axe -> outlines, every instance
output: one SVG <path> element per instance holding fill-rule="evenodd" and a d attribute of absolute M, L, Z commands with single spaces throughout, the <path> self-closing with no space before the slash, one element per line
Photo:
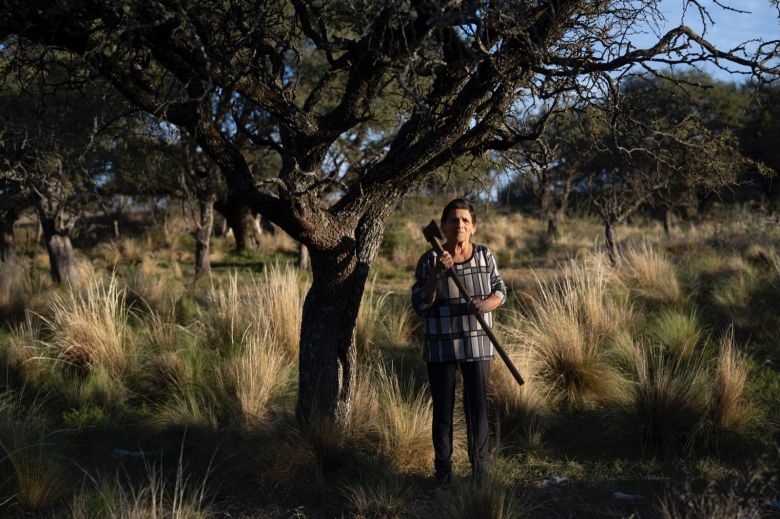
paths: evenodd
<path fill-rule="evenodd" d="M 520 374 L 488 325 L 481 314 L 477 313 L 475 316 L 498 353 L 519 385 L 523 385 L 524 381 Z M 439 241 L 443 236 L 437 223 L 433 219 L 427 226 L 423 228 L 423 235 L 438 255 L 443 254 L 443 249 Z M 453 269 L 449 269 L 445 273 L 450 276 L 454 282 L 460 293 L 460 296 L 468 302 L 471 298 L 462 282 Z"/>

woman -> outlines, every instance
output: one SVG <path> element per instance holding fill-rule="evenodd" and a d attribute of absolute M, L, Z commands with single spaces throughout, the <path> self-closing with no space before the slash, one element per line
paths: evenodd
<path fill-rule="evenodd" d="M 433 406 L 433 420 L 432 433 L 435 456 L 435 477 L 437 482 L 447 484 L 451 481 L 452 461 L 453 413 L 455 397 L 456 370 L 460 369 L 463 380 L 463 403 L 467 427 L 468 451 L 474 477 L 481 480 L 487 469 L 488 431 L 486 389 L 489 366 L 494 354 L 491 342 L 473 314 L 481 313 L 488 324 L 492 324 L 491 312 L 501 306 L 506 297 L 506 288 L 491 252 L 488 248 L 470 241 L 477 228 L 476 214 L 472 205 L 466 199 L 456 199 L 447 204 L 441 216 L 441 228 L 446 241 L 443 245 L 444 252 L 439 256 L 432 250 L 421 256 L 416 269 L 416 280 L 412 290 L 412 300 L 415 311 L 424 317 L 425 327 L 424 357 L 427 363 Z M 451 268 L 461 279 L 472 299 L 467 302 L 446 274 Z"/>

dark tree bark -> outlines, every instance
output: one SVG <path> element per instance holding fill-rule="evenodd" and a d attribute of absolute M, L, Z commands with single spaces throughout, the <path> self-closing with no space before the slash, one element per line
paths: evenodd
<path fill-rule="evenodd" d="M 16 258 L 16 246 L 14 234 L 14 225 L 18 217 L 18 213 L 14 211 L 8 211 L 1 215 L 0 222 L 0 261 L 6 262 L 9 261 L 14 261 Z"/>
<path fill-rule="evenodd" d="M 375 220 L 361 226 L 355 238 L 345 234 L 334 250 L 324 253 L 315 249 L 310 252 L 313 282 L 304 302 L 299 355 L 299 392 L 296 413 L 299 418 L 307 422 L 325 420 L 344 427 L 349 417 L 351 404 L 351 391 L 354 386 L 357 349 L 355 339 L 357 317 L 367 278 L 379 248 L 384 227 L 384 220 Z"/>
<path fill-rule="evenodd" d="M 559 215 L 557 211 L 556 211 L 548 215 L 547 224 L 547 240 L 550 244 L 554 243 L 558 240 L 560 236 L 559 225 Z"/>
<path fill-rule="evenodd" d="M 618 258 L 615 244 L 614 229 L 614 223 L 609 220 L 605 220 L 605 236 L 606 246 L 609 258 L 612 265 L 616 266 L 618 262 Z"/>
<path fill-rule="evenodd" d="M 216 198 L 216 194 L 210 194 L 202 198 L 199 202 L 200 216 L 196 233 L 195 272 L 195 278 L 210 274 L 211 269 L 209 256 L 210 252 L 210 240 L 212 233 L 214 218 L 214 205 Z"/>
<path fill-rule="evenodd" d="M 241 253 L 247 250 L 257 250 L 260 243 L 259 228 L 252 210 L 244 203 L 237 198 L 229 197 L 224 201 L 218 203 L 214 206 L 224 217 L 228 227 L 232 230 L 235 241 L 235 253 Z"/>
<path fill-rule="evenodd" d="M 50 260 L 50 270 L 53 281 L 58 284 L 63 283 L 78 284 L 80 280 L 80 275 L 73 247 L 71 242 L 70 235 L 73 225 L 72 221 L 60 212 L 54 215 L 42 214 L 39 210 L 39 216 L 43 230 L 44 240 Z"/>
<path fill-rule="evenodd" d="M 666 237 L 669 238 L 671 234 L 672 222 L 672 213 L 673 213 L 671 208 L 667 206 L 663 208 L 663 226 L 664 232 Z"/>

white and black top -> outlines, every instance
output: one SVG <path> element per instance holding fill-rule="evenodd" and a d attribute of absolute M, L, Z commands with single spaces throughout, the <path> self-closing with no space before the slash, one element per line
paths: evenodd
<path fill-rule="evenodd" d="M 415 312 L 424 317 L 425 331 L 424 357 L 427 362 L 466 362 L 492 359 L 494 353 L 492 344 L 474 315 L 469 312 L 467 303 L 449 276 L 442 277 L 438 282 L 435 301 L 426 298 L 423 292 L 423 286 L 433 270 L 437 254 L 432 249 L 422 256 L 418 262 L 415 275 L 416 279 L 412 289 L 412 302 Z M 494 293 L 504 302 L 506 298 L 506 285 L 500 276 L 492 252 L 485 246 L 473 244 L 472 257 L 461 263 L 455 263 L 453 268 L 470 295 L 474 298 L 485 299 Z M 492 313 L 487 313 L 483 315 L 487 325 L 492 326 Z"/>

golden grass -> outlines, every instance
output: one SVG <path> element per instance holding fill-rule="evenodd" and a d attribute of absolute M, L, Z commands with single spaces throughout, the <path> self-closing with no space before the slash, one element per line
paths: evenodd
<path fill-rule="evenodd" d="M 260 304 L 257 317 L 258 329 L 262 330 L 265 326 L 274 340 L 290 358 L 297 359 L 304 299 L 306 288 L 301 281 L 297 270 L 288 264 L 282 265 L 278 263 L 268 267 L 263 271 L 262 282 L 255 286 Z"/>
<path fill-rule="evenodd" d="M 4 455 L 3 461 L 7 461 L 12 468 L 12 477 L 17 491 L 12 497 L 21 509 L 38 509 L 52 506 L 66 491 L 66 475 L 56 456 L 55 441 L 46 431 L 47 425 L 37 404 L 22 412 L 21 395 L 6 393 L 0 399 L 0 448 Z"/>
<path fill-rule="evenodd" d="M 552 282 L 538 287 L 538 295 L 526 315 L 520 315 L 507 332 L 512 340 L 528 350 L 541 378 L 553 389 L 564 403 L 576 404 L 592 401 L 625 400 L 625 380 L 612 365 L 613 349 L 610 343 L 631 317 L 630 309 L 614 301 L 607 290 L 607 280 L 611 274 L 600 256 L 587 263 L 573 263 Z"/>
<path fill-rule="evenodd" d="M 303 303 L 306 288 L 300 280 L 296 269 L 288 265 L 275 264 L 266 268 L 260 278 L 253 275 L 240 281 L 237 273 L 232 273 L 221 286 L 212 284 L 209 293 L 212 308 L 207 312 L 207 323 L 210 340 L 213 344 L 231 347 L 240 343 L 242 337 L 249 332 L 261 335 L 267 333 L 280 345 L 285 353 L 292 358 L 297 358 Z"/>
<path fill-rule="evenodd" d="M 382 364 L 374 366 L 373 386 L 376 388 L 380 412 L 374 423 L 376 437 L 378 438 L 378 449 L 382 456 L 390 461 L 394 467 L 401 471 L 423 470 L 429 467 L 433 451 L 430 437 L 432 424 L 432 410 L 429 397 L 424 389 L 416 393 L 412 386 L 402 387 L 397 375 L 392 369 Z"/>
<path fill-rule="evenodd" d="M 42 317 L 45 330 L 52 337 L 40 343 L 44 351 L 61 361 L 87 368 L 97 365 L 105 366 L 112 374 L 120 374 L 132 361 L 132 342 L 128 325 L 129 311 L 125 301 L 125 290 L 119 288 L 116 278 L 112 276 L 107 283 L 100 276 L 94 275 L 87 280 L 87 285 L 83 292 L 70 287 L 64 292 L 56 293 L 49 305 L 48 316 Z"/>
<path fill-rule="evenodd" d="M 749 361 L 747 355 L 736 347 L 732 327 L 720 339 L 720 345 L 716 371 L 710 402 L 710 408 L 711 418 L 715 426 L 724 429 L 738 429 L 747 423 L 750 413 L 743 400 L 744 389 L 749 375 Z"/>
<path fill-rule="evenodd" d="M 677 269 L 668 257 L 647 243 L 642 243 L 641 245 L 629 248 L 623 253 L 619 272 L 622 280 L 632 291 L 642 299 L 652 302 L 667 305 L 674 305 L 681 302 L 683 295 L 677 277 Z"/>
<path fill-rule="evenodd" d="M 389 474 L 379 478 L 363 478 L 356 482 L 348 483 L 341 491 L 356 518 L 391 518 L 402 517 L 407 510 L 407 505 L 410 498 L 409 490 L 402 478 Z"/>
<path fill-rule="evenodd" d="M 262 337 L 250 332 L 243 341 L 243 351 L 238 355 L 228 360 L 225 375 L 229 380 L 228 384 L 234 389 L 240 411 L 239 427 L 249 432 L 262 424 L 269 410 L 269 403 L 274 395 L 291 389 L 293 365 L 281 346 L 266 333 Z"/>
<path fill-rule="evenodd" d="M 123 280 L 129 303 L 140 310 L 165 310 L 172 306 L 178 295 L 169 285 L 167 281 L 171 276 L 160 268 L 159 264 L 148 256 L 145 256 L 138 266 L 123 276 Z"/>

